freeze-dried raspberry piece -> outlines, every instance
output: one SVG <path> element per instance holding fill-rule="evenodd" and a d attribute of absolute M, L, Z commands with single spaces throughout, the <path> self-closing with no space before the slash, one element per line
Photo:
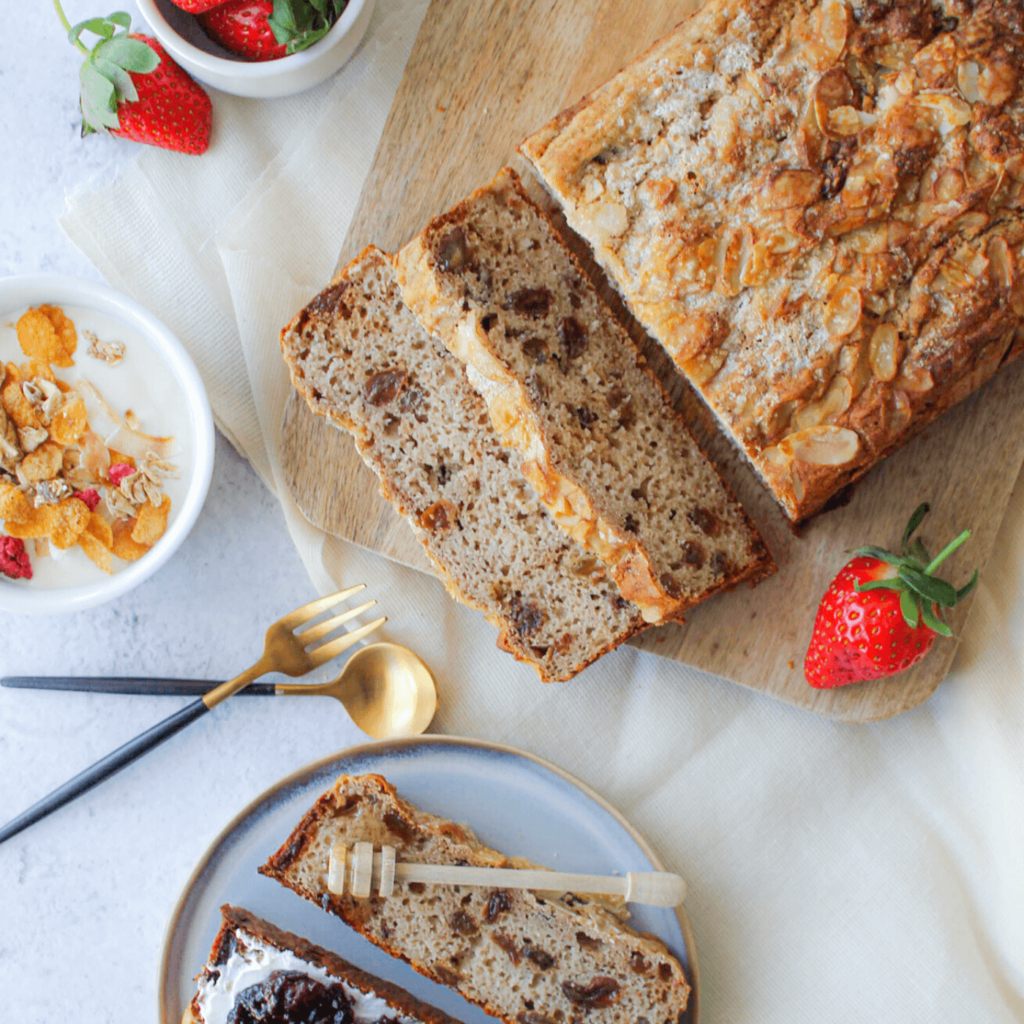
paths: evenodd
<path fill-rule="evenodd" d="M 136 472 L 131 466 L 126 463 L 116 463 L 111 465 L 108 471 L 108 476 L 112 485 L 116 487 L 120 485 L 121 481 L 126 477 Z"/>
<path fill-rule="evenodd" d="M 73 496 L 83 501 L 91 512 L 95 511 L 100 501 L 100 494 L 93 488 L 89 488 L 84 490 L 76 491 Z"/>
<path fill-rule="evenodd" d="M 23 540 L 5 535 L 0 535 L 0 573 L 14 579 L 31 579 L 33 575 L 32 567 Z"/>

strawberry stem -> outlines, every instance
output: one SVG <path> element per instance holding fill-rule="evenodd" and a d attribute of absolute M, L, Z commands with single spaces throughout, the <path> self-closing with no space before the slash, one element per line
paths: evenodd
<path fill-rule="evenodd" d="M 954 608 L 976 585 L 978 577 L 977 571 L 965 586 L 958 589 L 945 580 L 932 575 L 935 570 L 971 536 L 971 530 L 965 530 L 945 547 L 934 559 L 930 559 L 924 545 L 918 537 L 911 544 L 911 538 L 930 509 L 927 503 L 923 503 L 913 512 L 902 538 L 902 556 L 898 556 L 872 544 L 858 549 L 854 554 L 895 566 L 896 572 L 892 576 L 889 569 L 881 578 L 854 583 L 855 592 L 888 589 L 899 594 L 901 610 L 906 624 L 913 630 L 921 620 L 935 632 L 945 636 L 952 635 L 939 608 Z"/>
<path fill-rule="evenodd" d="M 925 572 L 930 574 L 947 558 L 970 537 L 971 531 L 968 529 L 963 531 L 960 535 L 948 544 L 927 566 Z"/>
<path fill-rule="evenodd" d="M 59 18 L 67 33 L 70 35 L 72 28 L 61 6 L 60 0 L 53 0 L 54 7 Z M 75 39 L 74 43 L 83 55 L 89 56 L 89 51 L 79 39 Z"/>

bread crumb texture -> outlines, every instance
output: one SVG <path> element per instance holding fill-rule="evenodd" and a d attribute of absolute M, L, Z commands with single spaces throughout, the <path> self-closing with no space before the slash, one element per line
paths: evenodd
<path fill-rule="evenodd" d="M 455 598 L 482 611 L 500 630 L 498 645 L 532 666 L 544 681 L 566 680 L 643 626 L 638 608 L 626 601 L 602 564 L 554 525 L 521 473 L 519 455 L 503 447 L 488 418 L 486 406 L 469 384 L 463 366 L 423 329 L 404 303 L 386 254 L 370 247 L 296 317 L 281 336 L 293 383 L 315 411 L 352 433 L 361 456 L 379 477 L 382 493 L 409 522 L 432 559 L 447 589 Z"/>

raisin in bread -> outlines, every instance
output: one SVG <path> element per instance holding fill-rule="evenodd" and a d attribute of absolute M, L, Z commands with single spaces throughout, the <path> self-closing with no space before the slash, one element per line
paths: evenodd
<path fill-rule="evenodd" d="M 504 441 L 524 454 L 523 470 L 558 523 L 608 565 L 623 595 L 640 606 L 647 622 L 672 619 L 714 593 L 773 571 L 773 564 L 758 533 L 699 448 L 624 329 L 608 310 L 546 215 L 526 195 L 513 171 L 505 169 L 488 185 L 433 222 L 394 258 L 404 299 L 426 327 L 469 367 L 469 379 L 486 399 L 492 420 Z"/>
<path fill-rule="evenodd" d="M 521 147 L 642 323 L 670 353 L 794 522 L 813 516 L 834 495 L 1024 351 L 1024 2 L 1020 0 L 775 0 L 710 0 L 694 15 L 604 85 L 535 133 Z"/>
<path fill-rule="evenodd" d="M 196 978 L 197 991 L 183 1016 L 182 1024 L 294 1024 L 299 1021 L 344 1021 L 350 1024 L 460 1024 L 454 1018 L 410 995 L 399 987 L 359 969 L 333 953 L 277 927 L 243 909 L 225 904 L 221 909 L 222 924 L 212 946 L 209 961 Z"/>
<path fill-rule="evenodd" d="M 364 460 L 379 476 L 382 493 L 412 525 L 453 597 L 482 611 L 500 630 L 498 645 L 532 666 L 544 681 L 566 680 L 644 626 L 637 608 L 625 600 L 599 561 L 572 541 L 552 521 L 520 473 L 518 455 L 504 449 L 489 422 L 485 406 L 467 382 L 464 369 L 441 344 L 427 334 L 403 302 L 386 255 L 369 247 L 282 332 L 282 347 L 294 384 L 314 411 L 350 431 Z"/>
<path fill-rule="evenodd" d="M 686 1007 L 690 989 L 681 966 L 659 939 L 632 931 L 610 907 L 585 896 L 566 894 L 557 899 L 528 891 L 398 883 L 391 897 L 362 899 L 329 893 L 325 884 L 331 845 L 361 841 L 394 846 L 399 860 L 427 863 L 454 863 L 492 867 L 529 867 L 481 844 L 468 827 L 419 810 L 401 798 L 382 776 L 343 776 L 320 798 L 281 847 L 260 870 L 337 916 L 390 954 L 409 961 L 418 972 L 449 986 L 507 1024 L 571 1024 L 586 1019 L 589 1024 L 677 1024 Z"/>

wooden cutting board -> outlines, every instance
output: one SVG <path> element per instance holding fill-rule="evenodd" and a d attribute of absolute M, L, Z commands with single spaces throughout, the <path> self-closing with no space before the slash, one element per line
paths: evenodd
<path fill-rule="evenodd" d="M 850 550 L 864 543 L 898 544 L 906 519 L 921 500 L 933 505 L 921 534 L 932 547 L 970 526 L 973 538 L 948 564 L 958 586 L 989 557 L 1024 456 L 1024 403 L 1019 400 L 1024 362 L 1010 368 L 857 484 L 846 506 L 818 517 L 797 536 L 734 448 L 716 431 L 704 406 L 635 323 L 630 326 L 699 437 L 761 529 L 779 567 L 779 574 L 755 588 L 744 587 L 695 609 L 684 625 L 652 629 L 633 641 L 634 645 L 829 717 L 854 722 L 884 718 L 917 705 L 933 692 L 952 662 L 957 644 L 942 641 L 917 668 L 894 679 L 817 692 L 804 682 L 801 667 L 819 598 Z M 699 0 L 434 0 L 423 22 L 339 260 L 342 266 L 370 242 L 394 252 L 436 215 L 488 180 L 507 162 L 529 177 L 525 163 L 515 155 L 515 145 L 562 108 L 602 82 L 699 5 Z M 312 415 L 294 395 L 283 423 L 286 476 L 300 509 L 317 527 L 428 573 L 429 562 L 409 529 L 379 496 L 376 479 L 360 461 L 349 438 Z M 962 631 L 970 605 L 968 600 L 952 617 L 954 632 Z"/>

